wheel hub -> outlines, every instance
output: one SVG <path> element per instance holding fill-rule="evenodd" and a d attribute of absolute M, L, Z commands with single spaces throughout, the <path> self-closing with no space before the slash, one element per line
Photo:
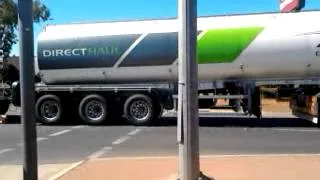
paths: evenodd
<path fill-rule="evenodd" d="M 141 120 L 145 119 L 148 116 L 149 112 L 149 108 L 147 104 L 143 101 L 136 101 L 132 103 L 130 110 L 131 115 L 135 117 L 136 119 Z"/>
<path fill-rule="evenodd" d="M 101 102 L 95 100 L 91 100 L 93 101 L 89 101 L 86 105 L 85 108 L 85 112 L 86 116 L 92 120 L 97 120 L 101 118 L 104 114 L 103 104 L 102 106 Z"/>
<path fill-rule="evenodd" d="M 53 101 L 47 101 L 43 103 L 41 107 L 41 116 L 50 121 L 54 120 L 58 115 L 59 113 L 59 106 L 57 102 Z"/>

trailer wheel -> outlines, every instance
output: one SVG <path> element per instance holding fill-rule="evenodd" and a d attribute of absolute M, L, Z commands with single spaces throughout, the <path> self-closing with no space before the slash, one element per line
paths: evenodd
<path fill-rule="evenodd" d="M 153 104 L 151 98 L 145 95 L 139 94 L 135 94 L 137 95 L 133 95 L 126 100 L 124 107 L 124 114 L 127 120 L 130 124 L 137 125 L 143 125 L 151 123 L 151 122 L 154 117 L 154 111 Z"/>
<path fill-rule="evenodd" d="M 79 115 L 84 122 L 90 124 L 100 124 L 106 119 L 107 115 L 107 108 L 106 101 L 102 96 L 94 94 L 86 96 L 82 99 L 79 105 Z"/>
<path fill-rule="evenodd" d="M 57 123 L 61 120 L 62 112 L 61 101 L 59 97 L 55 95 L 44 95 L 38 99 L 35 106 L 36 116 L 36 117 L 41 123 L 48 124 L 53 124 Z"/>

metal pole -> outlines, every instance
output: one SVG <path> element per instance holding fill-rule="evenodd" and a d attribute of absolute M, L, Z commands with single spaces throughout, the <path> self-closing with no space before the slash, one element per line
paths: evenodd
<path fill-rule="evenodd" d="M 37 180 L 38 176 L 37 161 L 37 148 L 35 119 L 34 115 L 35 109 L 34 80 L 34 48 L 33 27 L 32 8 L 33 0 L 18 0 L 18 14 L 19 34 L 20 56 L 20 72 L 21 94 L 21 119 L 23 127 L 23 140 L 24 144 L 23 149 L 24 156 L 23 173 L 23 178 L 26 180 Z"/>
<path fill-rule="evenodd" d="M 179 41 L 179 85 L 178 124 L 178 136 L 177 134 L 179 145 L 179 174 L 181 180 L 194 180 L 198 178 L 200 174 L 199 167 L 199 146 L 198 123 L 198 66 L 196 61 L 197 19 L 197 0 L 179 0 L 178 6 L 179 28 L 180 26 Z"/>

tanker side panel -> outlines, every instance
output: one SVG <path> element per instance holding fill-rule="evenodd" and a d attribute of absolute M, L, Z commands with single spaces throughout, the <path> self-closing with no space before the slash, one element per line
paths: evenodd
<path fill-rule="evenodd" d="M 174 75 L 171 73 L 178 56 L 178 32 L 166 32 L 164 33 L 151 33 L 128 35 L 117 35 L 85 38 L 81 37 L 71 39 L 38 41 L 39 70 L 41 68 L 42 79 L 45 83 L 49 84 L 90 83 L 131 83 L 133 78 L 137 81 L 169 81 L 174 79 Z"/>
<path fill-rule="evenodd" d="M 65 39 L 42 41 L 38 41 L 38 47 L 39 67 L 41 70 L 64 69 L 95 68 L 104 67 L 112 67 L 120 57 L 124 51 L 128 49 L 131 44 L 138 39 L 141 34 L 131 34 L 129 35 L 101 36 L 99 37 L 82 37 L 70 39 Z"/>
<path fill-rule="evenodd" d="M 311 57 L 312 58 L 308 59 L 308 63 L 307 65 L 308 69 L 307 73 L 311 76 L 315 76 L 319 73 L 320 61 L 320 31 L 319 29 L 315 29 L 315 30 L 310 32 L 308 36 L 309 45 Z"/>
<path fill-rule="evenodd" d="M 150 66 L 168 66 L 173 65 L 174 62 L 177 62 L 178 54 L 178 32 L 164 32 L 162 33 L 147 33 L 139 43 L 137 43 L 131 51 L 128 51 L 129 54 L 120 62 L 117 67 L 134 67 L 145 66 L 143 67 Z M 203 32 L 201 31 L 197 31 L 197 37 Z"/>
<path fill-rule="evenodd" d="M 119 67 L 124 67 L 147 66 L 155 66 L 170 65 L 177 59 L 178 55 L 178 32 L 169 32 L 167 33 L 153 33 L 147 34 L 141 42 L 137 44 L 134 48 L 123 60 L 119 65 Z"/>
<path fill-rule="evenodd" d="M 42 37 L 48 36 L 39 40 L 38 44 L 39 68 L 41 72 L 43 81 L 49 84 L 66 83 L 122 83 L 156 81 L 176 81 L 178 76 L 178 33 L 174 21 L 155 22 L 147 25 L 142 24 L 138 27 L 134 27 L 134 23 L 122 23 L 123 27 L 119 31 L 128 32 L 123 34 L 111 31 L 109 28 L 117 26 L 112 24 L 99 26 L 111 32 L 95 36 L 83 33 L 78 36 L 70 34 L 66 35 L 59 34 L 63 29 L 54 31 L 50 34 L 43 32 Z M 308 62 L 314 61 L 313 50 L 308 39 L 315 34 L 307 33 L 320 31 L 319 25 L 306 21 L 315 14 L 302 14 L 280 15 L 241 16 L 220 18 L 199 18 L 198 25 L 197 48 L 197 60 L 199 64 L 199 80 L 261 79 L 276 78 L 281 79 L 314 76 L 318 76 L 320 71 L 319 66 L 313 66 L 313 71 L 308 71 Z M 69 25 L 69 32 L 78 26 Z M 87 28 L 94 25 L 83 25 Z M 56 34 L 57 38 L 49 37 Z M 133 31 L 129 32 L 132 25 Z"/>
<path fill-rule="evenodd" d="M 163 33 L 151 33 L 139 34 L 119 35 L 92 37 L 81 37 L 70 39 L 57 40 L 39 41 L 38 44 L 39 68 L 43 70 L 60 69 L 70 69 L 93 68 L 108 68 L 116 66 L 124 67 L 141 66 L 157 66 L 170 65 L 177 60 L 178 54 L 178 32 L 167 32 Z M 198 34 L 202 33 L 198 30 Z M 117 61 L 119 64 L 116 65 Z"/>

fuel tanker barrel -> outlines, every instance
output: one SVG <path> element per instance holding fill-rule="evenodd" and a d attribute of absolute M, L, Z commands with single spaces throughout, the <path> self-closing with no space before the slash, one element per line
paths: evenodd
<path fill-rule="evenodd" d="M 48 84 L 87 83 L 128 83 L 166 81 L 176 81 L 178 77 L 178 19 L 158 19 L 156 20 L 145 20 L 110 22 L 78 23 L 46 26 L 39 35 L 37 43 L 38 47 L 38 67 L 42 81 Z M 275 13 L 198 17 L 197 34 L 197 56 L 199 80 L 231 80 L 250 79 L 255 80 L 264 79 L 290 79 L 314 77 L 320 74 L 320 25 L 311 20 L 320 15 L 319 11 L 309 11 L 296 13 Z"/>

